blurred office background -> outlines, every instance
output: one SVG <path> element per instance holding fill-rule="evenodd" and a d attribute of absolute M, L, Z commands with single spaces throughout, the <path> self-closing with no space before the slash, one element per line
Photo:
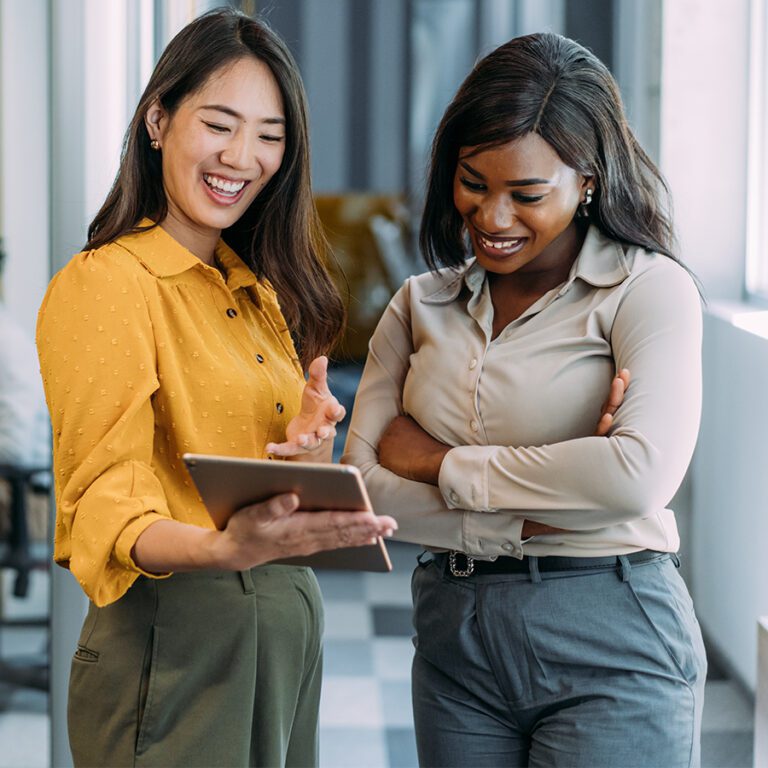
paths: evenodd
<path fill-rule="evenodd" d="M 266 17 L 292 48 L 301 68 L 310 101 L 314 184 L 320 211 L 350 284 L 350 326 L 333 378 L 340 393 L 352 399 L 367 339 L 387 301 L 405 275 L 424 270 L 413 244 L 431 135 L 451 95 L 477 58 L 510 37 L 546 28 L 580 40 L 604 60 L 619 81 L 635 133 L 671 182 L 682 255 L 701 280 L 707 300 L 705 327 L 705 391 L 702 430 L 693 466 L 674 502 L 683 540 L 683 567 L 708 643 L 711 666 L 704 734 L 704 766 L 768 766 L 768 629 L 759 629 L 759 617 L 768 615 L 768 439 L 768 236 L 768 114 L 765 101 L 768 0 L 256 0 L 229 3 Z M 79 248 L 116 171 L 123 132 L 160 51 L 177 30 L 197 14 L 223 3 L 204 0 L 0 0 L 0 231 L 7 256 L 3 280 L 4 312 L 30 337 L 47 281 Z M 51 567 L 45 473 L 30 472 L 0 461 L 0 766 L 71 765 L 66 739 L 66 688 L 70 659 L 86 605 L 79 589 L 66 571 Z M 415 766 L 408 688 L 409 643 L 409 571 L 416 549 L 393 547 L 396 570 L 392 575 L 320 574 L 327 603 L 326 681 L 322 716 L 322 766 Z"/>

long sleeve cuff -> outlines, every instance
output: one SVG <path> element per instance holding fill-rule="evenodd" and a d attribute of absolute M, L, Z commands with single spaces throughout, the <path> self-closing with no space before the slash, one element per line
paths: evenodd
<path fill-rule="evenodd" d="M 467 509 L 483 512 L 496 512 L 489 505 L 488 463 L 497 450 L 497 446 L 481 446 L 473 445 L 453 448 L 447 453 L 442 463 L 438 480 L 439 487 L 449 509 Z"/>
<path fill-rule="evenodd" d="M 501 556 L 514 557 L 522 560 L 523 554 L 522 537 L 523 517 L 513 516 L 509 513 L 489 514 L 465 512 L 463 516 L 463 530 L 464 552 L 475 557 L 494 558 Z"/>
<path fill-rule="evenodd" d="M 150 512 L 128 524 L 116 541 L 114 551 L 115 557 L 120 564 L 127 569 L 150 578 L 165 578 L 173 574 L 171 572 L 155 573 L 145 571 L 136 564 L 132 556 L 132 550 L 141 534 L 151 525 L 161 520 L 169 520 L 168 516 Z"/>

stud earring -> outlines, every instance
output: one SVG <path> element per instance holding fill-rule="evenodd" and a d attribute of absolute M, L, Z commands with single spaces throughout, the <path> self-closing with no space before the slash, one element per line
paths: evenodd
<path fill-rule="evenodd" d="M 582 204 L 588 207 L 591 203 L 593 198 L 593 188 L 587 188 L 585 192 L 585 197 Z"/>
<path fill-rule="evenodd" d="M 160 145 L 158 140 L 153 138 L 150 142 L 150 147 L 154 150 L 156 151 L 160 149 Z"/>

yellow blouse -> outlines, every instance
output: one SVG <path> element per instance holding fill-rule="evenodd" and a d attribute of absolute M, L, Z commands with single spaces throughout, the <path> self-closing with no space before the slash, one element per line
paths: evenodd
<path fill-rule="evenodd" d="M 180 456 L 189 452 L 263 458 L 267 442 L 284 440 L 286 424 L 298 412 L 304 377 L 273 288 L 254 274 L 223 241 L 216 247 L 216 257 L 226 276 L 203 263 L 158 226 L 149 232 L 127 236 L 98 249 L 78 254 L 52 279 L 38 316 L 37 343 L 47 400 L 52 420 L 57 511 L 54 546 L 54 561 L 71 569 L 89 598 L 100 607 L 120 598 L 142 572 L 130 557 L 138 536 L 153 522 L 168 518 L 205 527 L 214 527 Z"/>

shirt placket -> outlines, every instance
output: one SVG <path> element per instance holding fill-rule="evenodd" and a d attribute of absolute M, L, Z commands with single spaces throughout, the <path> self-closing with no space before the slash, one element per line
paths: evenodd
<path fill-rule="evenodd" d="M 486 283 L 482 288 L 470 298 L 467 308 L 470 315 L 476 323 L 473 343 L 469 345 L 467 356 L 463 359 L 464 373 L 467 384 L 466 389 L 470 397 L 468 425 L 469 432 L 478 444 L 487 444 L 487 436 L 480 407 L 479 392 L 480 382 L 490 342 L 492 330 L 493 309 Z"/>
<path fill-rule="evenodd" d="M 248 367 L 267 385 L 271 405 L 269 409 L 257 408 L 262 413 L 269 413 L 269 421 L 264 425 L 267 442 L 276 437 L 284 421 L 285 404 L 279 393 L 279 378 L 272 374 L 271 360 L 266 350 L 258 349 L 254 337 L 233 293 L 220 275 L 214 275 L 215 285 L 214 293 L 224 297 L 224 302 L 216 301 L 217 308 L 223 311 L 229 321 L 235 324 L 232 334 L 233 339 L 244 353 L 243 357 Z M 267 324 L 262 317 L 261 322 Z M 264 332 L 269 332 L 265 327 Z"/>

